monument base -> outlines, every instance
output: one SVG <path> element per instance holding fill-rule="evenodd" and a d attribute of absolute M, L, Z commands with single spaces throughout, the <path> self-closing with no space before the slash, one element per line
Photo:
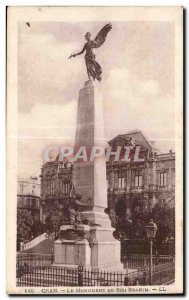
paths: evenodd
<path fill-rule="evenodd" d="M 78 267 L 78 265 L 82 265 L 85 269 L 86 268 L 90 267 L 91 260 L 91 256 L 89 244 L 87 240 L 77 241 L 77 242 L 73 240 L 56 240 L 54 244 L 54 265 L 62 266 L 67 267 Z"/>
<path fill-rule="evenodd" d="M 113 231 L 115 230 L 111 227 L 101 227 L 93 226 L 95 227 L 91 227 L 90 233 L 93 241 L 93 246 L 91 249 L 91 266 L 93 269 L 108 270 L 112 269 L 113 270 L 122 270 L 124 266 L 120 263 L 120 259 L 121 251 L 120 242 L 116 240 L 113 236 Z"/>
<path fill-rule="evenodd" d="M 55 241 L 54 246 L 54 266 L 66 267 L 73 268 L 77 268 L 80 264 L 86 269 L 90 270 L 107 271 L 123 271 L 123 266 L 120 262 L 120 253 L 121 251 L 120 246 L 120 242 L 115 240 L 112 234 L 113 232 L 113 228 L 107 228 L 96 226 L 90 226 L 90 234 L 88 238 L 84 238 L 81 240 L 70 240 L 60 239 Z M 89 227 L 88 225 L 84 227 Z"/>

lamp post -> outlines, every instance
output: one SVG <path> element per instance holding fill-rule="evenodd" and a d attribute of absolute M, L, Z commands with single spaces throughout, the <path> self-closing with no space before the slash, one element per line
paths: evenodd
<path fill-rule="evenodd" d="M 157 226 L 153 221 L 151 218 L 150 221 L 147 226 L 146 224 L 146 229 L 147 237 L 149 238 L 150 242 L 150 275 L 149 273 L 150 277 L 150 285 L 152 285 L 152 281 L 153 265 L 153 240 L 155 237 L 157 230 Z"/>

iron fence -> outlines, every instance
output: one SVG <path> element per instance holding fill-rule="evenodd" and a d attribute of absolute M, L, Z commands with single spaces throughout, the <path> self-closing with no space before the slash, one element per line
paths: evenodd
<path fill-rule="evenodd" d="M 168 285 L 174 282 L 175 278 L 175 265 L 173 261 L 172 263 L 168 263 L 160 265 L 153 270 L 153 274 L 152 281 L 154 285 Z"/>
<path fill-rule="evenodd" d="M 131 270 L 127 269 L 122 272 L 109 272 L 94 270 L 85 270 L 81 265 L 77 268 L 71 268 L 52 266 L 52 256 L 45 256 L 41 261 L 42 256 L 34 255 L 29 254 L 29 259 L 27 260 L 28 253 L 24 255 L 17 255 L 17 265 L 16 272 L 17 282 L 17 286 L 40 286 L 45 287 L 54 286 L 58 287 L 59 286 L 133 286 L 140 285 L 144 286 L 149 284 L 149 269 L 147 266 L 136 271 Z M 153 274 L 153 285 L 157 285 L 168 284 L 174 281 L 175 269 L 174 262 L 168 262 L 154 267 Z"/>
<path fill-rule="evenodd" d="M 17 270 L 17 286 L 40 286 L 45 287 L 54 286 L 58 287 L 59 286 L 119 286 L 136 285 L 137 281 L 139 281 L 141 285 L 147 284 L 145 277 L 146 276 L 144 272 L 134 272 L 129 274 L 113 272 L 93 271 L 88 270 L 78 271 L 78 269 L 63 268 L 55 267 L 33 267 L 29 266 Z"/>
<path fill-rule="evenodd" d="M 124 256 L 122 260 L 122 261 L 124 265 L 124 269 L 127 269 L 140 270 L 146 267 L 149 268 L 150 263 L 150 259 L 149 255 L 130 255 L 128 256 Z M 153 258 L 153 269 L 154 269 L 159 265 L 165 265 L 165 263 L 170 262 L 174 262 L 174 256 L 163 255 L 157 256 L 154 255 Z"/>
<path fill-rule="evenodd" d="M 31 267 L 37 267 L 41 266 L 42 267 L 46 266 L 50 266 L 53 264 L 54 258 L 54 254 L 45 254 L 27 253 L 17 253 L 17 264 L 25 265 L 23 264 L 25 264 Z"/>

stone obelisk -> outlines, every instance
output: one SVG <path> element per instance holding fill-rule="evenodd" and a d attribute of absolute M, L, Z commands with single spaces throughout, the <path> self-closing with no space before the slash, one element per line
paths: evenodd
<path fill-rule="evenodd" d="M 90 79 L 79 92 L 76 127 L 75 142 L 74 148 L 76 153 L 80 149 L 84 150 L 80 152 L 83 155 L 86 148 L 87 161 L 83 160 L 81 155 L 73 165 L 73 177 L 75 192 L 81 196 L 80 202 L 83 202 L 84 206 L 81 207 L 83 216 L 93 225 L 90 228 L 90 233 L 93 243 L 90 256 L 91 260 L 90 264 L 91 268 L 116 270 L 122 268 L 122 264 L 120 262 L 120 242 L 115 239 L 112 234 L 114 230 L 111 226 L 110 220 L 107 214 L 105 214 L 104 209 L 108 207 L 107 198 L 106 167 L 105 154 L 101 153 L 104 148 L 104 129 L 103 110 L 102 99 L 97 94 L 93 83 Z M 91 154 L 92 151 L 100 151 L 93 160 Z"/>

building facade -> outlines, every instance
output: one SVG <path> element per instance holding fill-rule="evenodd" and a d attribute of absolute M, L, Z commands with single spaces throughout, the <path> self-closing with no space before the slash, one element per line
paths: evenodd
<path fill-rule="evenodd" d="M 44 222 L 47 215 L 49 209 L 52 203 L 58 205 L 60 209 L 66 208 L 68 204 L 70 199 L 70 195 L 72 187 L 72 164 L 67 161 L 60 161 L 58 156 L 55 161 L 52 161 L 44 163 L 41 170 L 41 200 L 42 198 L 41 207 L 41 212 L 40 219 Z"/>
<path fill-rule="evenodd" d="M 17 184 L 17 209 L 21 209 L 26 210 L 30 212 L 33 219 L 38 220 L 40 219 L 40 209 L 41 205 L 40 200 L 40 183 L 39 178 L 35 177 L 32 177 L 28 178 L 19 178 Z"/>
<path fill-rule="evenodd" d="M 137 130 L 126 134 L 117 136 L 108 143 L 112 148 L 112 153 L 117 151 L 118 146 L 121 148 L 120 156 L 118 161 L 113 160 L 114 154 L 111 155 L 107 165 L 107 181 L 108 207 L 111 213 L 120 216 L 124 216 L 128 219 L 132 217 L 133 210 L 149 210 L 157 203 L 169 203 L 170 207 L 174 207 L 175 187 L 175 154 L 171 151 L 168 153 L 163 154 L 144 136 L 142 132 Z M 45 220 L 47 208 L 53 203 L 57 203 L 62 209 L 68 205 L 73 186 L 72 181 L 72 164 L 67 161 L 60 161 L 58 156 L 55 161 L 47 162 L 42 166 L 41 173 L 41 197 L 42 201 L 41 216 L 41 220 Z M 127 162 L 123 160 L 124 150 L 127 145 L 131 148 Z M 135 161 L 135 157 L 136 147 L 140 148 L 139 161 Z"/>
<path fill-rule="evenodd" d="M 131 140 L 134 145 L 130 155 L 130 161 L 111 161 L 107 162 L 107 173 L 108 195 L 108 203 L 110 211 L 114 212 L 120 216 L 126 215 L 124 216 L 129 219 L 131 217 L 134 210 L 140 210 L 142 211 L 149 210 L 157 203 L 161 203 L 165 202 L 169 204 L 170 208 L 174 207 L 175 189 L 175 153 L 171 152 L 163 154 L 145 137 L 141 131 L 134 131 L 124 135 L 119 135 L 109 142 L 111 146 L 116 148 L 119 146 L 123 147 L 131 145 Z M 140 146 L 140 161 L 135 161 L 134 159 L 135 151 L 137 146 Z"/>

